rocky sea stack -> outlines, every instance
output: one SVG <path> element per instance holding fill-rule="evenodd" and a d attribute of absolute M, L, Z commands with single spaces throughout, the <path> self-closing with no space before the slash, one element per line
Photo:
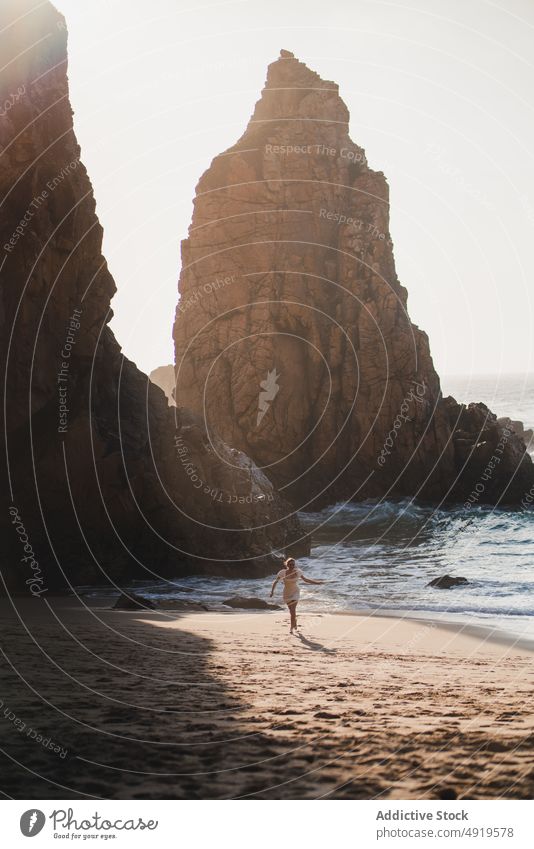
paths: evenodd
<path fill-rule="evenodd" d="M 244 135 L 234 146 L 215 158 L 198 183 L 189 237 L 182 243 L 183 263 L 174 331 L 177 397 L 201 417 L 208 432 L 219 432 L 228 444 L 249 454 L 290 501 L 302 508 L 338 500 L 408 495 L 436 502 L 445 500 L 471 503 L 518 503 L 534 481 L 534 469 L 521 438 L 501 423 L 483 404 L 465 407 L 442 397 L 426 334 L 409 320 L 406 290 L 397 277 L 389 226 L 389 188 L 384 174 L 369 168 L 364 150 L 349 138 L 349 114 L 334 82 L 324 80 L 286 50 L 268 69 L 267 82 Z"/>
<path fill-rule="evenodd" d="M 1 522 L 7 565 L 2 566 L 3 586 L 39 595 L 61 584 L 106 583 L 141 577 L 151 579 L 197 571 L 246 574 L 271 572 L 274 568 L 273 549 L 286 548 L 302 532 L 264 474 L 246 457 L 205 430 L 202 419 L 184 409 L 170 409 L 163 393 L 124 356 L 108 325 L 115 285 L 101 252 L 102 230 L 96 215 L 92 189 L 74 132 L 67 77 L 67 33 L 64 19 L 50 3 L 39 0 L 4 0 L 0 12 L 2 107 L 0 115 L 0 292 L 1 355 L 5 414 Z"/>

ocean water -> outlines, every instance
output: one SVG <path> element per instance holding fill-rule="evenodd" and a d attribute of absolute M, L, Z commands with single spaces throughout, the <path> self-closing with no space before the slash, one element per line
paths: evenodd
<path fill-rule="evenodd" d="M 368 609 L 437 618 L 499 629 L 514 635 L 534 638 L 534 511 L 474 507 L 468 514 L 461 508 L 439 510 L 407 500 L 334 505 L 315 513 L 301 514 L 301 519 L 313 538 L 311 557 L 300 559 L 299 565 L 308 576 L 329 580 L 324 586 L 302 586 L 301 610 L 330 613 Z M 447 378 L 442 381 L 444 394 L 454 394 L 457 399 L 483 401 L 498 414 L 522 420 L 527 428 L 534 426 L 534 377 L 518 376 L 507 377 Z M 203 601 L 217 608 L 226 597 L 236 594 L 268 598 L 270 579 L 223 579 L 197 576 L 172 582 L 136 585 L 136 589 L 155 597 L 168 596 Z M 441 590 L 427 586 L 432 579 L 446 573 L 468 578 L 469 584 L 448 590 Z"/>

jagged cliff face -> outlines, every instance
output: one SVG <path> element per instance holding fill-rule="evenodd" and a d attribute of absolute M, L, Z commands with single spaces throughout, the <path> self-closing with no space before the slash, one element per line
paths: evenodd
<path fill-rule="evenodd" d="M 0 73 L 0 316 L 6 436 L 2 486 L 2 525 L 9 566 L 2 566 L 2 577 L 9 587 L 51 588 L 66 579 L 74 583 L 179 574 L 185 571 L 271 571 L 271 551 L 300 536 L 300 529 L 267 479 L 248 458 L 227 447 L 216 434 L 209 439 L 201 420 L 183 409 L 170 410 L 163 393 L 125 357 L 107 325 L 112 315 L 109 302 L 116 288 L 101 253 L 102 231 L 96 215 L 92 189 L 74 133 L 68 93 L 65 22 L 50 3 L 32 0 L 3 3 L 0 12 L 0 41 L 4 68 Z"/>
<path fill-rule="evenodd" d="M 348 137 L 348 112 L 335 83 L 325 81 L 286 51 L 269 67 L 266 85 L 244 135 L 234 147 L 215 158 L 198 183 L 189 238 L 183 242 L 179 300 L 174 328 L 176 381 L 178 396 L 205 420 L 208 431 L 217 429 L 230 444 L 249 454 L 298 506 L 338 499 L 407 494 L 427 498 L 462 497 L 465 459 L 456 451 L 453 407 L 443 404 L 426 334 L 409 321 L 406 291 L 397 278 L 389 229 L 389 192 L 384 174 L 369 169 L 364 151 Z M 478 439 L 474 433 L 471 448 L 476 452 Z"/>

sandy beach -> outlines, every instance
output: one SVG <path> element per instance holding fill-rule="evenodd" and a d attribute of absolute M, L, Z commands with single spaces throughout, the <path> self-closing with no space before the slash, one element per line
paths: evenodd
<path fill-rule="evenodd" d="M 172 611 L 112 611 L 91 599 L 91 609 L 72 598 L 1 602 L 2 688 L 0 710 L 3 794 L 17 798 L 358 798 L 406 799 L 532 797 L 534 792 L 533 650 L 530 646 L 496 638 L 485 631 L 415 619 L 365 615 L 323 615 L 302 612 L 300 635 L 289 636 L 286 612 L 206 613 L 183 614 Z"/>

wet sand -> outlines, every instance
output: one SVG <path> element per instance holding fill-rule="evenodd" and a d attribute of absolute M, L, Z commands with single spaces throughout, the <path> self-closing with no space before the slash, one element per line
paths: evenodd
<path fill-rule="evenodd" d="M 0 601 L 1 681 L 0 706 L 1 784 L 2 794 L 16 798 L 376 798 L 389 799 L 534 797 L 533 650 L 527 645 L 496 639 L 482 629 L 464 629 L 427 620 L 374 616 L 301 614 L 299 635 L 289 635 L 286 613 L 198 613 L 110 611 L 92 600 L 90 610 L 73 599 L 30 600 Z"/>

